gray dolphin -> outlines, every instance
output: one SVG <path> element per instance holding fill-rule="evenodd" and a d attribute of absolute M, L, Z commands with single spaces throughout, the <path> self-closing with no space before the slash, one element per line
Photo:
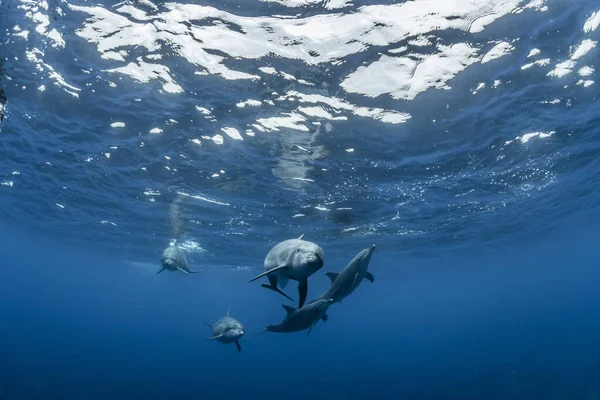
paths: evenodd
<path fill-rule="evenodd" d="M 7 102 L 7 98 L 3 89 L 1 87 L 0 90 L 0 122 L 2 122 L 3 121 L 6 109 Z M 0 3 L 1 5 L 1 0 Z"/>
<path fill-rule="evenodd" d="M 316 299 L 303 307 L 296 309 L 286 305 L 281 306 L 286 310 L 287 314 L 283 321 L 275 325 L 269 325 L 255 337 L 267 331 L 281 333 L 290 333 L 309 329 L 306 335 L 307 337 L 309 335 L 313 327 L 320 319 L 325 322 L 328 318 L 326 313 L 330 305 L 334 303 L 333 299 Z"/>
<path fill-rule="evenodd" d="M 306 299 L 308 288 L 308 278 L 322 267 L 324 263 L 324 253 L 322 248 L 313 242 L 302 240 L 303 235 L 296 239 L 289 239 L 276 244 L 265 257 L 264 264 L 265 271 L 252 279 L 249 282 L 253 281 L 267 275 L 270 284 L 262 284 L 261 286 L 279 293 L 293 301 L 293 299 L 282 291 L 278 286 L 284 289 L 290 279 L 298 281 L 299 303 L 299 309 L 303 306 Z"/>
<path fill-rule="evenodd" d="M 373 253 L 377 246 L 374 245 L 361 251 L 354 257 L 340 273 L 329 272 L 325 274 L 331 279 L 331 283 L 328 289 L 320 296 L 315 300 L 322 299 L 332 299 L 337 303 L 341 303 L 343 299 L 351 294 L 360 284 L 364 278 L 373 283 L 374 279 L 373 275 L 367 270 Z"/>
<path fill-rule="evenodd" d="M 190 271 L 188 263 L 184 251 L 176 244 L 169 246 L 165 248 L 161 256 L 161 269 L 156 273 L 158 274 L 164 270 L 177 271 L 177 270 L 186 274 L 194 273 L 198 273 L 200 271 Z"/>
<path fill-rule="evenodd" d="M 212 325 L 204 321 L 202 321 L 212 329 L 212 336 L 204 340 L 217 340 L 217 341 L 225 344 L 232 343 L 236 344 L 238 351 L 241 351 L 241 347 L 239 341 L 245 334 L 244 326 L 238 321 L 230 316 L 230 310 L 228 309 L 226 316 L 219 319 Z"/>

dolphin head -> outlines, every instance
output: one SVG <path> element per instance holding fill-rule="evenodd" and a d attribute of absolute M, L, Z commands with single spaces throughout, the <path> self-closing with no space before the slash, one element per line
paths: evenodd
<path fill-rule="evenodd" d="M 161 260 L 161 264 L 163 268 L 170 270 L 176 270 L 177 268 L 177 263 L 175 259 L 167 257 L 168 258 L 162 258 Z"/>
<path fill-rule="evenodd" d="M 373 245 L 372 246 L 363 250 L 357 255 L 355 259 L 358 264 L 360 272 L 364 275 L 367 271 L 368 266 L 370 262 L 372 254 L 374 253 L 376 247 L 377 246 Z"/>
<path fill-rule="evenodd" d="M 180 250 L 177 246 L 171 245 L 166 247 L 162 253 L 161 260 L 161 264 L 163 268 L 170 270 L 176 270 L 178 266 L 178 258 Z"/>
<path fill-rule="evenodd" d="M 334 299 L 330 298 L 326 299 L 320 299 L 316 301 L 315 300 L 315 304 L 318 309 L 318 313 L 320 317 L 321 316 L 324 315 L 327 311 L 330 305 L 334 303 Z"/>
<path fill-rule="evenodd" d="M 243 326 L 241 325 L 237 325 L 227 329 L 227 330 L 224 334 L 227 338 L 233 340 L 237 340 L 241 339 L 244 335 L 245 334 L 245 330 Z"/>
<path fill-rule="evenodd" d="M 317 271 L 324 266 L 324 252 L 322 248 L 318 245 L 312 242 L 307 241 L 303 241 L 303 243 L 296 248 L 294 256 L 294 260 L 297 265 L 302 265 L 308 269 L 311 274 Z"/>
<path fill-rule="evenodd" d="M 281 324 L 276 324 L 278 325 L 269 325 L 265 328 L 263 332 L 265 331 L 270 332 L 282 332 L 283 329 L 282 328 Z"/>

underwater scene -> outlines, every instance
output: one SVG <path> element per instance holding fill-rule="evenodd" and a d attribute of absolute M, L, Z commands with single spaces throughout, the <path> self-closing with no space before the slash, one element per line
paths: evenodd
<path fill-rule="evenodd" d="M 585 0 L 0 0 L 0 400 L 213 399 L 363 399 L 600 400 L 600 93 L 597 70 L 600 58 L 600 1 Z"/>

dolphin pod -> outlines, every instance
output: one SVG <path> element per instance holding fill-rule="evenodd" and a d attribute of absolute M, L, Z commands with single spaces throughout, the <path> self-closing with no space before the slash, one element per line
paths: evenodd
<path fill-rule="evenodd" d="M 254 337 L 266 332 L 289 333 L 307 330 L 307 337 L 313 328 L 321 319 L 325 323 L 328 319 L 328 311 L 331 305 L 340 303 L 357 289 L 365 278 L 374 284 L 374 276 L 367 270 L 376 247 L 373 245 L 360 251 L 339 273 L 333 272 L 324 273 L 331 281 L 327 290 L 319 296 L 306 303 L 309 279 L 324 266 L 325 260 L 323 249 L 317 243 L 303 239 L 304 233 L 297 238 L 284 240 L 271 247 L 264 260 L 264 271 L 253 278 L 249 282 L 266 276 L 269 282 L 260 285 L 293 301 L 293 299 L 282 290 L 287 286 L 289 280 L 298 281 L 298 308 L 282 305 L 286 313 L 284 319 L 277 324 L 268 325 Z M 171 206 L 172 230 L 176 237 L 174 243 L 163 250 L 161 257 L 161 268 L 157 274 L 165 270 L 178 271 L 187 274 L 200 272 L 190 270 L 185 253 L 178 245 L 183 226 L 180 205 L 181 200 L 179 197 Z M 223 343 L 235 343 L 239 353 L 241 350 L 240 339 L 245 335 L 245 329 L 241 322 L 231 317 L 228 310 L 226 315 L 212 324 L 202 321 L 212 329 L 212 336 L 204 340 L 213 340 Z"/>
<path fill-rule="evenodd" d="M 296 309 L 286 305 L 282 305 L 287 314 L 283 321 L 278 324 L 268 326 L 256 336 L 268 331 L 273 332 L 284 333 L 295 332 L 308 329 L 307 336 L 312 330 L 314 326 L 320 319 L 325 323 L 328 319 L 327 312 L 330 306 L 335 303 L 341 303 L 343 299 L 347 297 L 355 291 L 364 279 L 374 282 L 374 277 L 368 270 L 369 265 L 376 246 L 372 245 L 371 247 L 361 250 L 346 266 L 340 273 L 329 272 L 325 274 L 331 281 L 329 288 L 320 296 L 312 300 L 306 304 Z"/>

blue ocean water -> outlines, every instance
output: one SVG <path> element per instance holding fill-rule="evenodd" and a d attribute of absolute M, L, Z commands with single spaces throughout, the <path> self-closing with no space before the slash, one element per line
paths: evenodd
<path fill-rule="evenodd" d="M 156 0 L 1 0 L 0 5 L 0 259 L 0 399 L 190 399 L 194 398 L 295 399 L 600 399 L 600 305 L 597 237 L 600 232 L 600 127 L 597 74 L 600 2 L 572 0 L 416 0 L 412 1 L 274 0 L 160 2 Z M 297 306 L 297 283 L 291 280 L 285 289 L 294 302 L 248 281 L 263 270 L 264 257 L 277 242 L 302 235 L 324 248 L 325 266 L 308 279 L 308 300 L 323 294 L 330 282 L 325 272 L 339 272 L 360 250 L 377 245 L 369 266 L 375 282 L 364 281 L 343 303 L 330 306 L 327 322 L 319 321 L 310 332 L 256 334 L 286 317 L 282 305 Z M 240 347 L 209 341 L 211 324 L 228 312 L 247 328 Z M 196 275 L 160 270 L 160 254 L 176 237 Z"/>

